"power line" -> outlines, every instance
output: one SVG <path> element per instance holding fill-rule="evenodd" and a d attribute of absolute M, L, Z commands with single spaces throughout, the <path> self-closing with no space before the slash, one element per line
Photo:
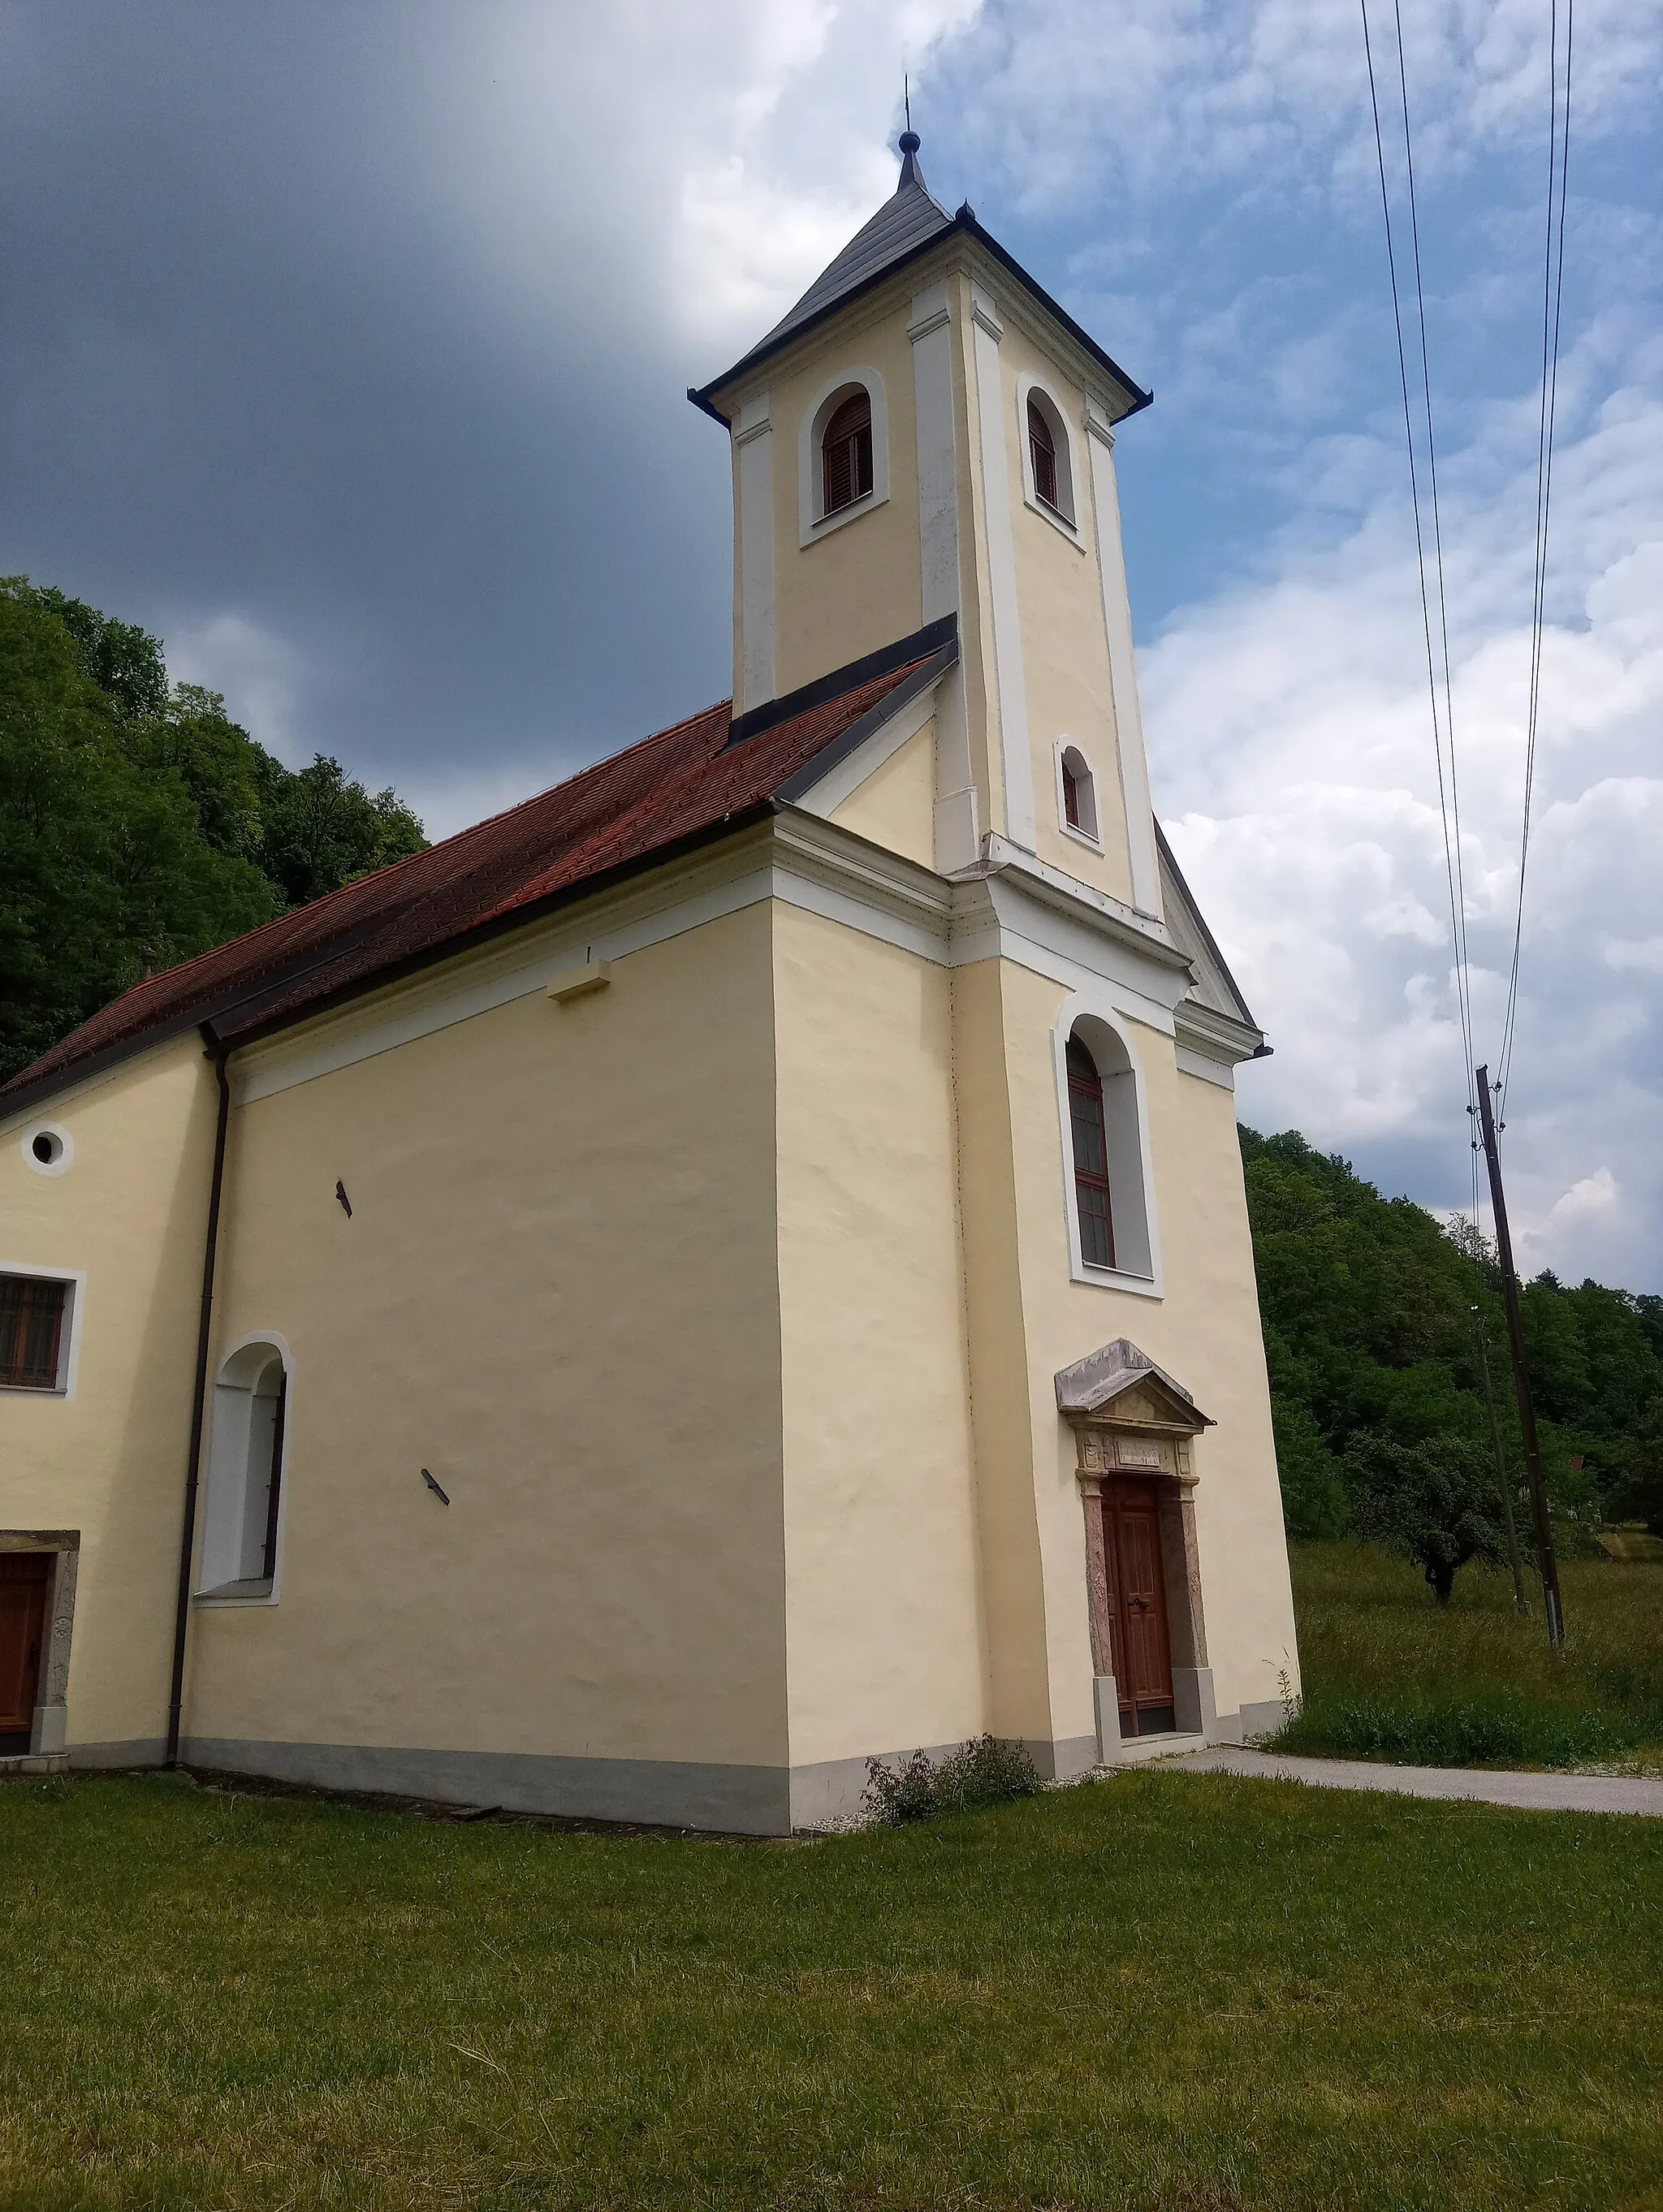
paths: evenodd
<path fill-rule="evenodd" d="M 1381 121 L 1366 0 L 1359 0 L 1376 147 L 1406 441 L 1439 800 L 1444 848 L 1466 1101 L 1472 1108 L 1473 1048 L 1458 805 L 1451 810 L 1456 783 L 1447 614 L 1435 487 L 1435 464 L 1425 319 L 1413 183 L 1412 153 L 1399 11 L 1396 21 L 1405 158 L 1409 179 L 1413 262 L 1420 343 L 1423 403 L 1426 411 L 1429 469 L 1445 696 L 1441 707 L 1416 437 Z M 1477 1212 L 1477 1152 L 1472 1154 L 1474 1217 Z M 1446 774 L 1446 743 L 1450 755 Z"/>
<path fill-rule="evenodd" d="M 1470 1070 L 1473 1057 L 1473 1021 L 1452 680 L 1429 352 L 1418 232 L 1417 206 L 1399 0 L 1394 0 L 1394 18 L 1425 418 L 1444 699 L 1444 730 L 1448 750 L 1451 828 L 1445 823 L 1447 863 L 1453 848 L 1454 885 L 1453 896 L 1458 1000 L 1463 1012 L 1464 1070 Z M 1473 1218 L 1477 1218 L 1478 1194 L 1477 1151 L 1470 1146 L 1471 1186 Z M 1474 1103 L 1468 1074 L 1467 1103 Z"/>
<path fill-rule="evenodd" d="M 1564 260 L 1564 228 L 1570 122 L 1574 0 L 1566 0 L 1562 125 L 1558 73 L 1557 0 L 1551 0 L 1550 46 L 1550 126 L 1543 295 L 1543 362 L 1539 402 L 1534 560 L 1525 775 L 1515 922 L 1499 1069 L 1500 1112 L 1503 1117 L 1515 1034 L 1526 878 L 1532 821 L 1545 613 L 1545 593 Z"/>

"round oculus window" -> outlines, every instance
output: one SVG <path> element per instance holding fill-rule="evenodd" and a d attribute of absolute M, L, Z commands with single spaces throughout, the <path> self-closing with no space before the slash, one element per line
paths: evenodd
<path fill-rule="evenodd" d="M 67 1131 L 55 1125 L 38 1125 L 25 1133 L 21 1148 L 26 1160 L 36 1172 L 46 1175 L 60 1175 L 71 1164 L 74 1156 L 73 1142 Z"/>

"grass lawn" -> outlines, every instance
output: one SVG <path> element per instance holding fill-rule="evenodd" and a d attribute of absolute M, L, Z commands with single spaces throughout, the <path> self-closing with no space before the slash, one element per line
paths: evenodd
<path fill-rule="evenodd" d="M 8 2207 L 240 2207 L 1048 2208 L 1641 2207 L 1663 2204 L 1663 1823 L 1368 1797 L 1148 1771 L 931 1826 L 774 1845 L 558 1833 L 528 1824 L 455 1825 L 325 1802 L 211 1794 L 171 1778 L 64 1779 L 0 1786 L 9 1969 L 0 1979 L 0 2203 Z"/>
<path fill-rule="evenodd" d="M 1290 1552 L 1306 1710 L 1277 1741 L 1284 1748 L 1441 1764 L 1497 1764 L 1567 1766 L 1600 1761 L 1663 1770 L 1663 1565 L 1575 1560 L 1561 1563 L 1568 1641 L 1561 1655 L 1550 1649 L 1534 1578 L 1532 1616 L 1515 1615 L 1510 1576 L 1470 1566 L 1457 1577 L 1451 1607 L 1441 1613 L 1418 1570 L 1377 1547 L 1349 1541 L 1295 1546 Z"/>

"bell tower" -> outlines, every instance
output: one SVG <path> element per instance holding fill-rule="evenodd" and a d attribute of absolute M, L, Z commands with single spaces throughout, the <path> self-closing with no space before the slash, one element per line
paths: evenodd
<path fill-rule="evenodd" d="M 1135 675 L 1114 459 L 1115 426 L 1150 398 L 986 230 L 967 204 L 950 215 L 929 190 L 908 129 L 896 190 L 774 328 L 725 373 L 688 396 L 731 434 L 734 528 L 734 714 L 742 720 L 848 671 L 957 645 L 957 664 L 936 713 L 936 867 L 946 874 L 975 865 L 1001 840 L 1119 902 L 1159 919 L 1160 878 Z"/>

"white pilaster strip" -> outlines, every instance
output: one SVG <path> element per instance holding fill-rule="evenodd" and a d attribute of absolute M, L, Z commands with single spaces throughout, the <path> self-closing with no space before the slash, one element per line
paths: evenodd
<path fill-rule="evenodd" d="M 951 368 L 951 336 L 946 285 L 942 283 L 913 298 L 908 334 L 913 346 L 920 508 L 922 622 L 926 624 L 957 610 L 959 600 L 959 552 Z"/>
<path fill-rule="evenodd" d="M 958 496 L 952 379 L 952 333 L 948 289 L 944 282 L 913 297 L 908 332 L 913 346 L 919 480 L 922 620 L 926 623 L 957 611 L 960 604 Z M 974 781 L 961 667 L 955 666 L 938 690 L 936 740 L 935 857 L 937 868 L 945 874 L 974 864 L 980 854 L 980 802 Z"/>
<path fill-rule="evenodd" d="M 1035 840 L 1035 817 L 1016 574 L 999 348 L 1003 331 L 993 301 L 978 287 L 972 289 L 978 414 L 999 726 L 1000 759 L 1004 790 L 1005 836 L 1031 851 Z"/>
<path fill-rule="evenodd" d="M 1132 625 L 1121 532 L 1112 426 L 1096 403 L 1088 400 L 1086 412 L 1101 586 L 1114 708 L 1120 778 L 1127 835 L 1132 902 L 1141 912 L 1157 916 L 1162 913 L 1152 807 L 1135 668 Z"/>
<path fill-rule="evenodd" d="M 769 400 L 767 393 L 745 403 L 736 421 L 733 435 L 737 491 L 736 509 L 739 543 L 739 665 L 736 672 L 738 711 L 746 711 L 774 697 L 774 554 Z"/>

